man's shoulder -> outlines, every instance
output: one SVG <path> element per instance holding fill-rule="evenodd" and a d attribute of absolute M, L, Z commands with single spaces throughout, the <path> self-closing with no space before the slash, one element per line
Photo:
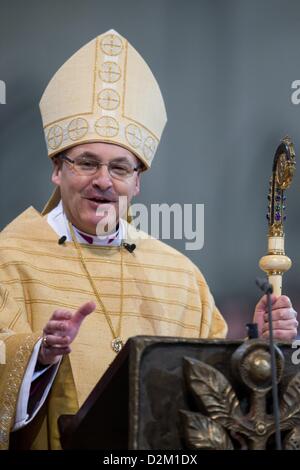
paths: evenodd
<path fill-rule="evenodd" d="M 10 222 L 5 226 L 1 233 L 2 234 L 5 232 L 10 231 L 12 227 L 13 228 L 17 227 L 21 224 L 31 220 L 31 221 L 41 216 L 37 210 L 32 206 L 30 206 L 22 212 Z"/>
<path fill-rule="evenodd" d="M 43 239 L 48 229 L 48 225 L 45 219 L 34 207 L 30 206 L 9 223 L 0 233 L 0 243 L 4 241 L 19 239 L 27 240 L 34 239 Z"/>
<path fill-rule="evenodd" d="M 138 250 L 144 254 L 148 254 L 150 257 L 152 256 L 156 259 L 160 258 L 162 262 L 167 262 L 167 260 L 172 260 L 173 264 L 179 265 L 190 271 L 199 272 L 199 270 L 195 264 L 185 255 L 176 249 L 164 242 L 160 240 L 153 237 L 147 233 L 139 230 L 136 230 L 134 226 L 130 225 L 128 227 L 128 237 L 132 243 L 136 242 Z"/>

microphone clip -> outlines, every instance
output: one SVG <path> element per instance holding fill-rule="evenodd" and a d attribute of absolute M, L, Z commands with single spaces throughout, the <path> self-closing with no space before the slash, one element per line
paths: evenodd
<path fill-rule="evenodd" d="M 64 244 L 64 243 L 67 239 L 68 238 L 64 235 L 65 236 L 60 237 L 58 241 L 59 246 L 60 245 Z"/>
<path fill-rule="evenodd" d="M 133 253 L 134 249 L 135 251 L 136 245 L 134 244 L 130 244 L 126 242 L 122 242 L 122 246 L 124 246 L 124 247 L 129 253 Z"/>

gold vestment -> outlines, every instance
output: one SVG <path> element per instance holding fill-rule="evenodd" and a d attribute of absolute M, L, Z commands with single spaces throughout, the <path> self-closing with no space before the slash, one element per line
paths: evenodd
<path fill-rule="evenodd" d="M 33 347 L 52 313 L 59 308 L 75 310 L 88 300 L 94 300 L 98 308 L 83 321 L 78 335 L 72 345 L 72 352 L 62 363 L 47 402 L 44 419 L 32 448 L 60 448 L 57 421 L 58 415 L 76 412 L 115 357 L 111 345 L 112 335 L 103 312 L 98 304 L 91 285 L 83 269 L 73 242 L 58 243 L 58 236 L 49 225 L 44 217 L 31 207 L 24 212 L 6 227 L 0 235 L 0 339 L 5 341 L 7 358 L 6 365 L 0 365 L 1 378 L 0 385 L 0 449 L 8 448 L 9 432 L 13 425 L 18 393 Z M 122 340 L 126 341 L 130 336 L 143 335 L 177 336 L 195 338 L 221 338 L 226 336 L 227 328 L 225 321 L 217 309 L 204 277 L 192 262 L 174 249 L 155 239 L 149 238 L 139 238 L 134 240 L 136 248 L 133 254 L 118 246 L 96 246 L 85 244 L 81 245 L 86 265 L 94 281 L 115 329 L 119 318 L 121 283 L 120 250 L 123 250 L 123 297 Z M 131 237 L 137 232 L 130 226 L 128 232 Z"/>

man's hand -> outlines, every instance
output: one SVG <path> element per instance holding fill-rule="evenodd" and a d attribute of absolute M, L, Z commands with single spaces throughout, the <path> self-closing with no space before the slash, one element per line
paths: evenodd
<path fill-rule="evenodd" d="M 284 340 L 291 340 L 295 338 L 297 334 L 298 321 L 297 320 L 297 313 L 293 308 L 290 299 L 286 296 L 277 296 L 273 294 L 271 296 L 273 333 L 275 339 Z M 254 314 L 253 322 L 258 324 L 258 328 L 259 336 L 265 338 L 269 338 L 269 328 L 267 304 L 267 296 L 265 295 L 260 300 L 256 306 Z"/>
<path fill-rule="evenodd" d="M 78 333 L 81 324 L 85 317 L 95 310 L 96 306 L 94 302 L 90 301 L 82 305 L 74 314 L 67 310 L 59 309 L 55 311 L 43 329 L 43 339 L 39 353 L 38 360 L 42 365 L 48 365 L 57 363 L 62 355 L 71 353 L 70 345 Z"/>

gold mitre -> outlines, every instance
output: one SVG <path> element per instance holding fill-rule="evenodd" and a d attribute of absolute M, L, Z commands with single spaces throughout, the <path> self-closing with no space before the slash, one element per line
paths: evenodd
<path fill-rule="evenodd" d="M 40 106 L 49 158 L 66 149 L 86 142 L 106 142 L 119 145 L 130 150 L 149 168 L 151 164 L 167 120 L 165 106 L 159 86 L 146 62 L 127 40 L 114 30 L 110 30 L 89 42 L 67 60 L 51 79 L 40 101 Z"/>

